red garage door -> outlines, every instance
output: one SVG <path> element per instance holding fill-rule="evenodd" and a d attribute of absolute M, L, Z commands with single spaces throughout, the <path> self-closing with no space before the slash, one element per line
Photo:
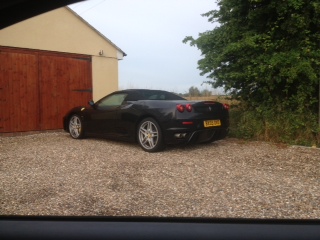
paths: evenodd
<path fill-rule="evenodd" d="M 92 99 L 91 57 L 81 55 L 54 53 L 41 51 L 25 50 L 9 48 L 0 48 L 0 132 L 17 132 L 41 130 L 58 129 L 62 129 L 62 117 L 70 108 L 80 105 L 86 105 L 88 100 Z"/>
<path fill-rule="evenodd" d="M 88 101 L 92 99 L 91 86 L 92 86 L 91 77 L 91 58 L 85 57 L 73 57 L 69 56 L 42 54 L 44 55 L 39 56 L 39 71 L 40 79 L 39 77 L 40 95 L 40 110 L 41 130 L 62 128 L 62 118 L 66 113 L 69 110 L 73 107 L 81 105 L 87 105 Z"/>
<path fill-rule="evenodd" d="M 0 48 L 0 132 L 7 132 L 30 131 L 39 129 L 39 104 L 38 95 L 39 89 L 38 82 L 38 58 L 36 53 L 24 51 L 7 51 Z"/>

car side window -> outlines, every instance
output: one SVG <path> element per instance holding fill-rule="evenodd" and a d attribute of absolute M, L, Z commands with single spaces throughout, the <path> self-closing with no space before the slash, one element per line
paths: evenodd
<path fill-rule="evenodd" d="M 121 106 L 121 105 L 126 97 L 128 95 L 125 93 L 117 93 L 119 94 L 114 94 L 106 97 L 100 100 L 96 103 L 96 108 L 100 110 L 103 110 L 115 108 Z"/>
<path fill-rule="evenodd" d="M 155 94 L 148 96 L 148 100 L 166 100 L 166 96 L 163 94 Z"/>
<path fill-rule="evenodd" d="M 185 100 L 185 99 L 177 95 L 173 94 L 169 92 L 159 91 L 153 90 L 155 91 L 150 90 L 152 91 L 146 91 L 142 92 L 143 96 L 145 100 Z"/>

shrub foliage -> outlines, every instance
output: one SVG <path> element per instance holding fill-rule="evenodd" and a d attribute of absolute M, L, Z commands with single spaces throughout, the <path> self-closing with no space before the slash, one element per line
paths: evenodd
<path fill-rule="evenodd" d="M 284 1 L 274 0 L 218 0 L 219 10 L 213 10 L 203 14 L 211 23 L 220 23 L 212 30 L 199 34 L 198 38 L 186 37 L 184 41 L 201 50 L 203 58 L 197 62 L 202 75 L 206 75 L 213 87 L 222 87 L 234 98 L 243 102 L 242 106 L 235 112 L 238 126 L 235 130 L 237 135 L 260 138 L 267 140 L 313 144 L 319 140 L 318 110 L 320 74 L 320 2 L 316 0 L 288 0 Z"/>

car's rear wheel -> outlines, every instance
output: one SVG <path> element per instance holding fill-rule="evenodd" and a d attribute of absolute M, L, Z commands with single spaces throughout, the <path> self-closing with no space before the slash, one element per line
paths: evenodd
<path fill-rule="evenodd" d="M 69 132 L 72 138 L 76 139 L 80 139 L 83 138 L 84 134 L 83 124 L 81 119 L 78 115 L 74 115 L 70 118 L 69 123 Z"/>
<path fill-rule="evenodd" d="M 163 150 L 164 146 L 164 144 L 161 129 L 157 122 L 152 118 L 147 118 L 143 120 L 142 120 L 138 126 L 137 133 L 137 138 L 140 145 L 143 150 L 149 152 L 155 152 Z"/>
<path fill-rule="evenodd" d="M 228 132 L 228 131 L 224 129 L 219 129 L 221 130 L 217 130 L 213 136 L 208 140 L 202 143 L 209 143 L 220 140 L 225 138 Z"/>

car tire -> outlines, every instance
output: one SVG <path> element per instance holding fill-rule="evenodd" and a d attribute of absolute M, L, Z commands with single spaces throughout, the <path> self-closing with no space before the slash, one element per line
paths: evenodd
<path fill-rule="evenodd" d="M 80 116 L 78 115 L 72 115 L 70 119 L 69 120 L 69 132 L 72 138 L 76 139 L 80 139 L 84 137 L 84 130 L 83 123 Z"/>
<path fill-rule="evenodd" d="M 144 118 L 139 124 L 137 130 L 137 139 L 139 144 L 144 151 L 149 152 L 157 152 L 163 150 L 165 145 L 164 145 L 162 132 L 160 127 L 158 123 L 152 118 Z"/>
<path fill-rule="evenodd" d="M 220 140 L 225 138 L 227 134 L 228 131 L 223 129 L 224 130 L 220 129 L 222 130 L 217 130 L 215 134 L 207 141 L 203 142 L 204 144 L 208 143 L 212 143 L 212 142 Z"/>

